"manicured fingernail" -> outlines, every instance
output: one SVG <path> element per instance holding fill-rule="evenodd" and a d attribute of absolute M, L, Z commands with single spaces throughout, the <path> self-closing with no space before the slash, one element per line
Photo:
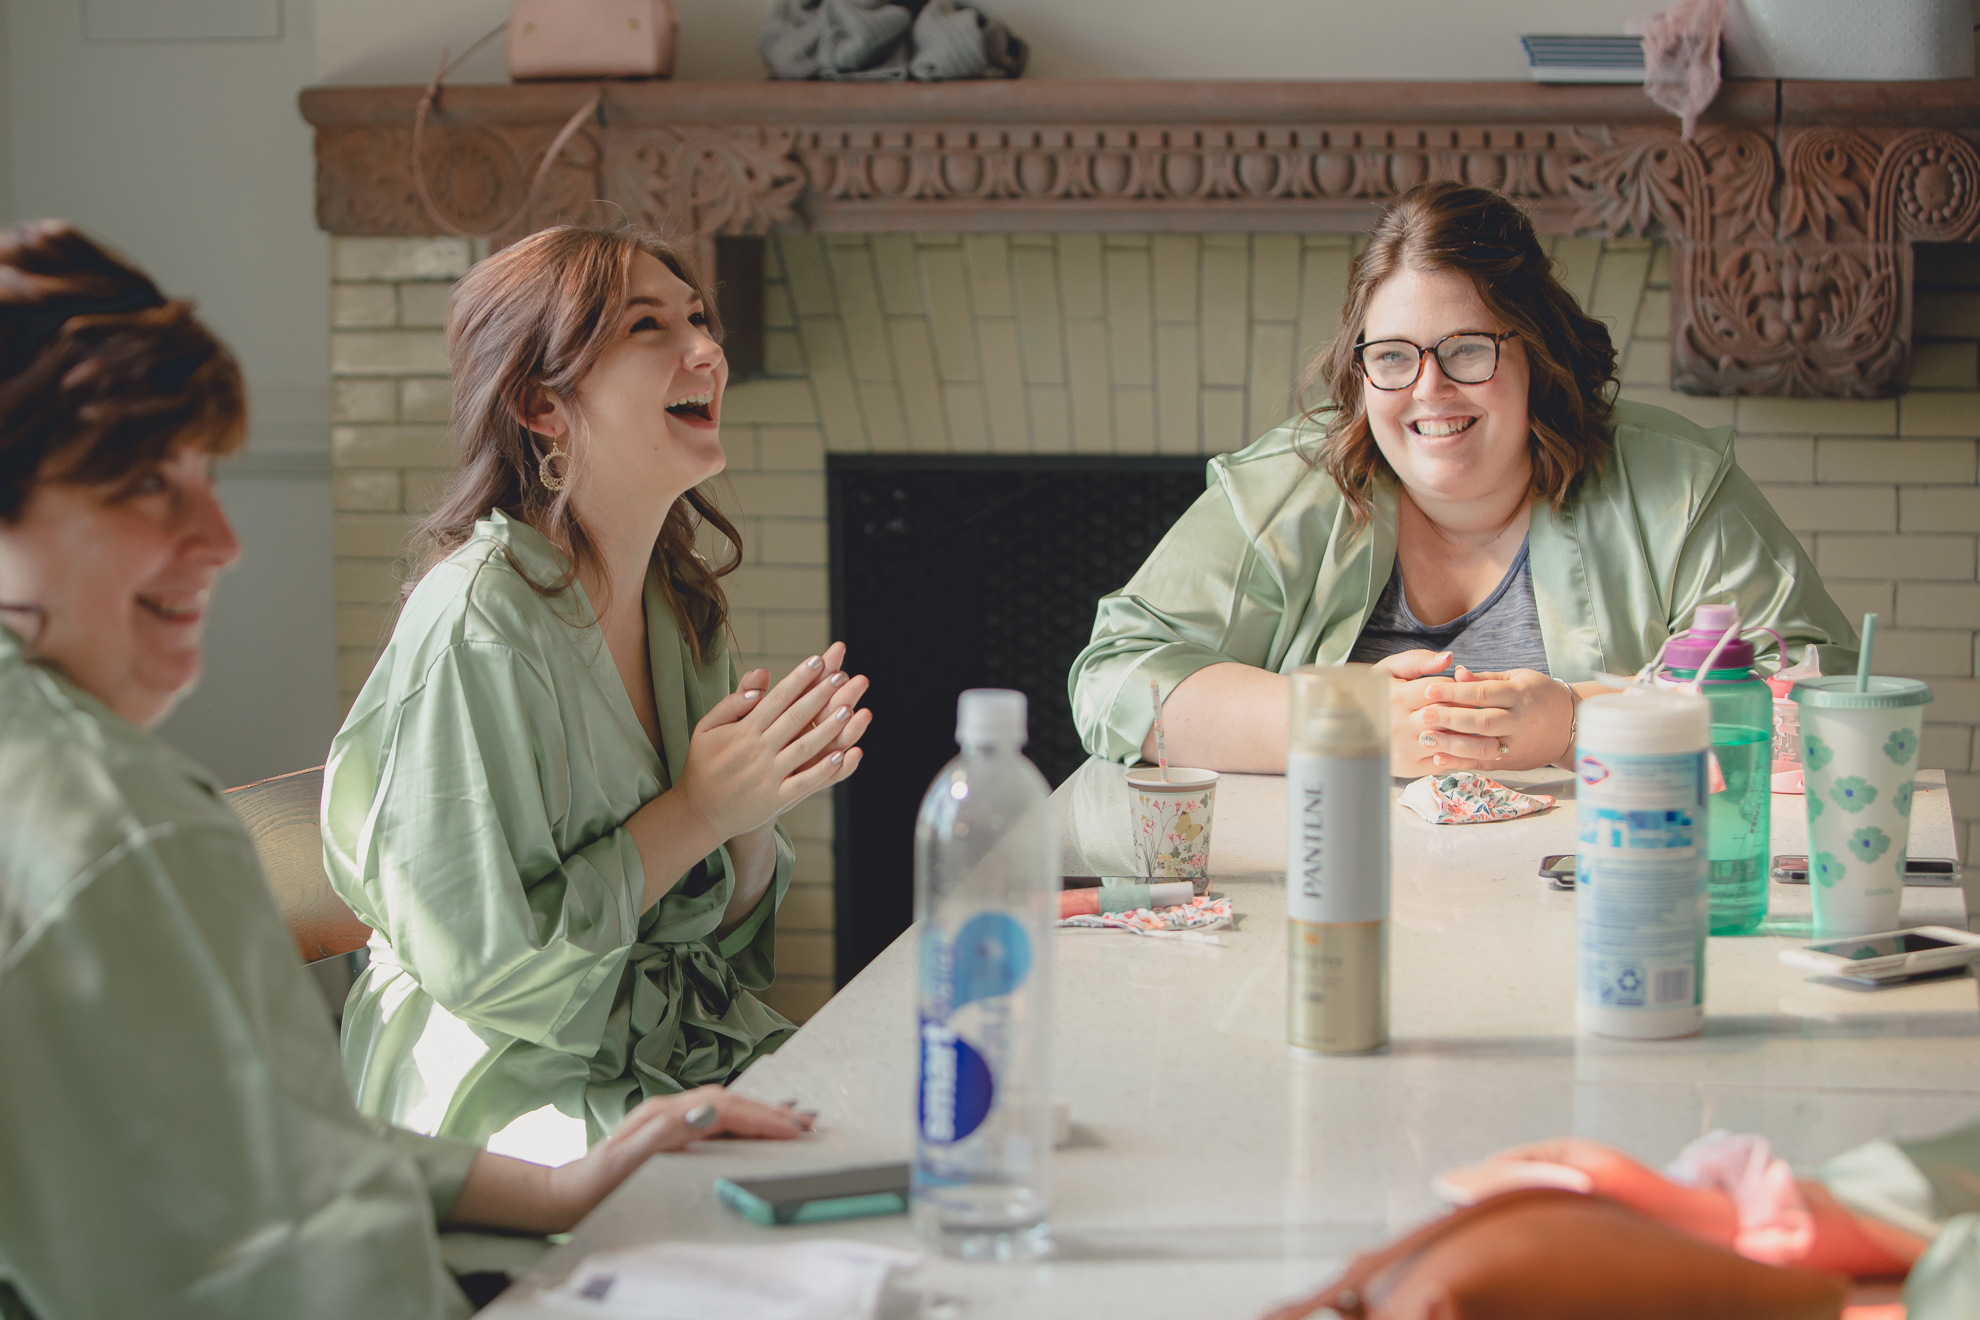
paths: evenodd
<path fill-rule="evenodd" d="M 828 682 L 830 686 L 836 687 L 848 681 L 848 677 L 843 671 L 839 671 L 830 676 Z"/>
<path fill-rule="evenodd" d="M 1421 746 L 1428 748 L 1434 748 L 1439 744 L 1436 735 L 1427 731 L 1419 735 L 1418 741 Z"/>
<path fill-rule="evenodd" d="M 760 690 L 753 689 L 744 691 L 741 695 L 744 700 L 751 701 L 758 699 L 762 694 Z"/>
<path fill-rule="evenodd" d="M 704 1103 L 689 1110 L 684 1117 L 685 1124 L 691 1129 L 697 1131 L 703 1130 L 713 1125 L 718 1117 L 718 1112 L 714 1104 Z"/>
<path fill-rule="evenodd" d="M 844 759 L 843 753 L 834 752 L 830 757 L 829 760 L 832 765 L 837 766 L 842 764 Z"/>
<path fill-rule="evenodd" d="M 818 656 L 809 657 L 805 662 L 805 667 L 815 670 L 822 668 L 822 661 Z"/>
<path fill-rule="evenodd" d="M 816 1111 L 801 1110 L 796 1112 L 793 1116 L 797 1124 L 802 1128 L 808 1130 L 813 1128 L 818 1116 Z"/>
<path fill-rule="evenodd" d="M 842 723 L 849 719 L 851 712 L 851 707 L 841 706 L 835 713 L 834 718 L 838 721 Z"/>

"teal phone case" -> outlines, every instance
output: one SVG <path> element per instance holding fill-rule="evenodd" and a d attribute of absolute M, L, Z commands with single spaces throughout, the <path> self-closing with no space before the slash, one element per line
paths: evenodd
<path fill-rule="evenodd" d="M 890 1192 L 837 1197 L 797 1202 L 772 1203 L 727 1179 L 717 1179 L 715 1185 L 718 1195 L 727 1207 L 751 1221 L 767 1226 L 776 1226 L 905 1213 L 907 1209 L 906 1199 L 898 1193 Z"/>

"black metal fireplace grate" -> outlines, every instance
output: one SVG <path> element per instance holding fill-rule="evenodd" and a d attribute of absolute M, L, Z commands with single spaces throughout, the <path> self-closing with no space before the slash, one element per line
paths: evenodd
<path fill-rule="evenodd" d="M 934 773 L 953 756 L 956 694 L 969 687 L 1006 687 L 1026 692 L 1030 705 L 1030 757 L 1055 787 L 1086 759 L 1071 718 L 1066 682 L 1071 660 L 1088 641 L 1099 597 L 1122 586 L 1176 519 L 1203 490 L 1203 459 L 1192 457 L 833 455 L 828 458 L 833 635 L 849 643 L 848 667 L 872 677 L 874 721 L 861 771 L 836 793 L 836 968 L 843 984 L 912 922 L 912 823 Z"/>

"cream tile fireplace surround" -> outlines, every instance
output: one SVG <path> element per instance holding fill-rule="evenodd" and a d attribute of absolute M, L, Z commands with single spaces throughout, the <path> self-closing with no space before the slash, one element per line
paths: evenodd
<path fill-rule="evenodd" d="M 1738 457 L 1804 541 L 1845 610 L 1881 613 L 1880 652 L 1935 686 L 1924 765 L 1947 768 L 1970 860 L 1980 841 L 1980 680 L 1974 671 L 1980 626 L 1980 358 L 1980 98 L 1968 83 L 1866 93 L 1861 86 L 1780 84 L 1739 84 L 1733 84 L 1695 144 L 1681 144 L 1632 89 L 1382 84 L 1378 124 L 1357 84 L 1091 83 L 888 89 L 713 83 L 609 88 L 604 123 L 565 151 L 547 196 L 509 238 L 608 196 L 637 218 L 697 237 L 766 230 L 766 371 L 729 387 L 722 429 L 731 464 L 720 494 L 744 530 L 747 565 L 728 580 L 746 660 L 785 668 L 827 641 L 826 453 L 1209 454 L 1238 448 L 1291 413 L 1295 375 L 1333 330 L 1357 231 L 1398 188 L 1433 174 L 1490 181 L 1530 200 L 1568 284 L 1623 348 L 1624 394 L 1738 430 Z M 390 625 L 410 523 L 445 481 L 454 461 L 442 327 L 448 289 L 487 245 L 440 236 L 412 199 L 405 157 L 415 88 L 362 88 L 305 92 L 304 111 L 318 130 L 319 217 L 332 239 L 333 466 L 339 688 L 347 707 Z M 535 156 L 588 88 L 538 86 L 450 90 L 427 163 L 457 224 L 471 229 L 512 209 Z M 780 918 L 776 1005 L 803 1018 L 833 989 L 831 810 L 817 800 L 787 818 L 799 848 L 798 880 Z"/>

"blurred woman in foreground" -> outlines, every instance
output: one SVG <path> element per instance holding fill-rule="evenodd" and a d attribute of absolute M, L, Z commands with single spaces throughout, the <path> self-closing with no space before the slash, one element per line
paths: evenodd
<path fill-rule="evenodd" d="M 0 1315 L 40 1320 L 129 1315 L 443 1317 L 469 1308 L 440 1261 L 438 1224 L 546 1232 L 568 1229 L 650 1155 L 720 1131 L 793 1138 L 792 1116 L 714 1089 L 648 1103 L 584 1160 L 554 1170 L 490 1154 L 469 1143 L 415 1136 L 360 1117 L 343 1079 L 329 1020 L 270 896 L 249 840 L 211 776 L 148 731 L 199 677 L 202 623 L 216 578 L 240 553 L 215 494 L 212 461 L 242 443 L 245 400 L 237 364 L 183 303 L 165 299 L 148 277 L 61 222 L 43 220 L 0 233 Z"/>

